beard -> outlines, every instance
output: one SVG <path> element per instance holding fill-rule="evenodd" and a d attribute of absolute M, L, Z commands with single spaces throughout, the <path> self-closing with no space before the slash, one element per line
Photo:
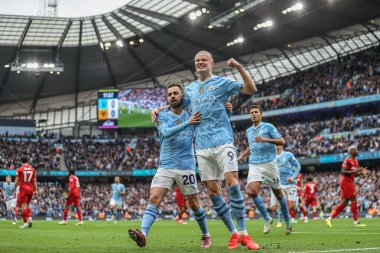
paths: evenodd
<path fill-rule="evenodd" d="M 177 108 L 181 107 L 183 104 L 183 99 L 181 98 L 175 102 L 177 103 L 175 105 L 172 101 L 170 104 L 171 107 L 176 109 Z"/>

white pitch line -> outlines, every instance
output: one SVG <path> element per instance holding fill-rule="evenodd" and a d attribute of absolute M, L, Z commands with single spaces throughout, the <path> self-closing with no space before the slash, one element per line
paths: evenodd
<path fill-rule="evenodd" d="M 314 251 L 304 251 L 298 252 L 292 251 L 287 253 L 321 253 L 338 252 L 345 252 L 360 251 L 364 251 L 379 250 L 380 248 L 380 247 L 375 247 L 371 248 L 363 248 L 345 249 L 328 250 Z"/>
<path fill-rule="evenodd" d="M 373 232 L 367 232 L 369 233 L 363 232 L 349 232 L 344 234 L 359 235 L 375 235 L 380 234 L 380 231 L 379 233 Z M 316 232 L 311 232 L 307 231 L 303 232 L 304 231 L 295 231 L 291 233 L 294 234 L 320 234 Z"/>

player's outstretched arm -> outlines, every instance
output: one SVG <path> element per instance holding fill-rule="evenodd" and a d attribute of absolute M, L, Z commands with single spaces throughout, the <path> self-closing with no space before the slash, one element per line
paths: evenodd
<path fill-rule="evenodd" d="M 243 80 L 243 84 L 240 91 L 242 94 L 253 95 L 256 91 L 257 93 L 257 88 L 252 77 L 251 76 L 244 68 L 240 63 L 235 60 L 235 59 L 232 58 L 227 61 L 227 64 L 229 67 L 236 68 L 239 72 Z"/>
<path fill-rule="evenodd" d="M 172 127 L 168 127 L 166 123 L 165 125 L 165 122 L 161 122 L 161 120 L 156 124 L 159 131 L 164 137 L 170 137 L 176 134 L 185 128 L 186 126 L 191 125 L 199 124 L 201 121 L 201 113 L 199 112 L 197 112 L 191 116 L 188 121 L 182 123 L 176 126 Z"/>
<path fill-rule="evenodd" d="M 285 145 L 285 140 L 282 138 L 272 139 L 274 138 L 267 138 L 260 136 L 258 136 L 255 138 L 256 142 L 266 142 L 276 145 L 281 145 L 281 146 Z"/>
<path fill-rule="evenodd" d="M 19 184 L 19 178 L 17 174 L 16 175 L 14 183 L 14 193 L 16 193 L 16 189 Z"/>
<path fill-rule="evenodd" d="M 248 146 L 245 151 L 241 154 L 240 154 L 238 158 L 238 162 L 240 162 L 246 159 L 250 154 L 250 149 Z"/>

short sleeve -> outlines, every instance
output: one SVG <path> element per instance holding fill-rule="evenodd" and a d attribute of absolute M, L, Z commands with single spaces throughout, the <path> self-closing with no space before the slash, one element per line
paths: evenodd
<path fill-rule="evenodd" d="M 225 78 L 226 92 L 228 96 L 241 93 L 240 92 L 240 90 L 243 84 L 240 82 L 229 78 Z"/>
<path fill-rule="evenodd" d="M 281 138 L 282 136 L 279 132 L 274 126 L 270 124 L 269 127 L 270 125 L 270 129 L 269 134 L 272 138 L 277 139 Z"/>
<path fill-rule="evenodd" d="M 158 131 L 160 132 L 160 128 L 164 123 L 165 125 L 167 120 L 166 117 L 162 114 L 164 113 L 159 113 L 157 116 L 158 120 L 159 121 L 155 123 L 157 124 L 155 124 Z"/>

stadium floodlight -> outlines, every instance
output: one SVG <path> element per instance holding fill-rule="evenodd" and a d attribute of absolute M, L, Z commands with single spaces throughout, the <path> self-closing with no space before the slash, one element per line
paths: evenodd
<path fill-rule="evenodd" d="M 274 24 L 272 20 L 268 20 L 262 23 L 257 24 L 253 29 L 256 30 L 264 28 L 273 26 L 273 24 Z"/>
<path fill-rule="evenodd" d="M 144 41 L 143 38 L 140 38 L 139 41 L 141 43 L 145 42 Z"/>
<path fill-rule="evenodd" d="M 134 45 L 136 43 L 132 40 L 130 41 L 129 42 L 130 45 Z"/>
<path fill-rule="evenodd" d="M 205 8 L 203 8 L 201 9 L 202 13 L 207 13 L 207 9 Z"/>
<path fill-rule="evenodd" d="M 244 38 L 243 37 L 239 37 L 237 38 L 232 41 L 228 43 L 227 44 L 228 47 L 234 45 L 239 44 L 244 42 Z"/>
<path fill-rule="evenodd" d="M 10 66 L 11 65 L 8 64 L 4 65 L 4 68 L 9 68 Z"/>
<path fill-rule="evenodd" d="M 195 12 L 191 12 L 189 15 L 190 20 L 194 20 L 198 17 L 197 16 Z"/>
<path fill-rule="evenodd" d="M 55 63 L 43 63 L 43 64 L 36 62 L 28 62 L 20 63 L 18 58 L 17 58 L 10 64 L 6 64 L 10 67 L 10 71 L 13 71 L 18 73 L 23 72 L 33 72 L 37 73 L 44 72 L 63 72 L 64 68 L 64 64 L 57 58 Z"/>
<path fill-rule="evenodd" d="M 123 41 L 119 40 L 117 42 L 116 40 L 116 45 L 119 47 L 123 47 L 124 46 Z"/>
<path fill-rule="evenodd" d="M 298 3 L 282 11 L 282 14 L 286 15 L 287 14 L 291 12 L 296 11 L 303 9 L 303 7 L 304 7 L 302 3 Z"/>
<path fill-rule="evenodd" d="M 105 47 L 110 47 L 111 45 L 111 43 L 109 42 L 107 42 L 105 43 L 104 44 Z"/>
<path fill-rule="evenodd" d="M 245 3 L 243 3 L 237 2 L 234 7 L 233 7 L 217 16 L 211 19 L 210 25 L 214 26 L 215 27 L 219 27 L 227 25 L 229 23 L 243 12 L 245 12 L 257 7 L 258 6 L 267 1 L 267 0 L 252 0 L 250 1 L 245 1 Z"/>
<path fill-rule="evenodd" d="M 209 25 L 208 28 L 211 29 L 214 27 L 211 25 Z"/>

